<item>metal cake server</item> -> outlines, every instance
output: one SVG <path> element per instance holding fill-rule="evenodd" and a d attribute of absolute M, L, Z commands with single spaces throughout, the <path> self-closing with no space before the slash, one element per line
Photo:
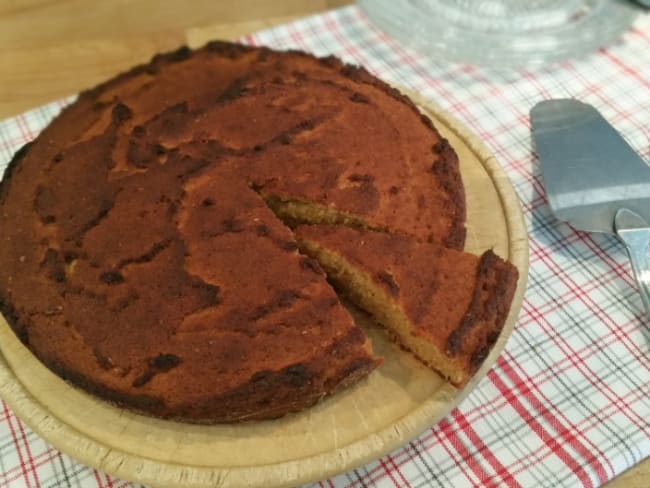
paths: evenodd
<path fill-rule="evenodd" d="M 650 168 L 596 109 L 589 105 L 572 99 L 559 99 L 540 102 L 530 112 L 534 139 L 541 164 L 544 184 L 551 210 L 558 219 L 569 223 L 577 229 L 593 232 L 615 233 L 626 245 L 648 318 L 650 311 Z"/>

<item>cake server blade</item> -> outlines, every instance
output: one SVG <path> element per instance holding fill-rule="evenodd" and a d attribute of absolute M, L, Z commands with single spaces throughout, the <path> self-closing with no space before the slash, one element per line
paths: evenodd
<path fill-rule="evenodd" d="M 534 140 L 541 165 L 543 180 L 551 210 L 558 219 L 566 222 L 583 231 L 614 233 L 623 241 L 627 249 L 648 317 L 650 313 L 650 168 L 596 109 L 589 105 L 573 99 L 557 99 L 540 102 L 532 108 L 530 113 Z"/>

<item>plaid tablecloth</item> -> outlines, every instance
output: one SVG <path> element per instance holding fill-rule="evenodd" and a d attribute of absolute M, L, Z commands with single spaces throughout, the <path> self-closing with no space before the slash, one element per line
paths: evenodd
<path fill-rule="evenodd" d="M 359 468 L 313 485 L 324 487 L 425 486 L 596 487 L 650 454 L 650 331 L 623 247 L 614 237 L 580 233 L 554 220 L 547 205 L 536 156 L 532 151 L 528 110 L 539 100 L 557 97 L 575 97 L 597 106 L 646 160 L 650 153 L 650 15 L 641 16 L 619 43 L 603 48 L 585 58 L 530 71 L 495 73 L 473 66 L 448 63 L 427 58 L 402 47 L 373 27 L 357 7 L 352 6 L 247 36 L 243 41 L 283 48 L 297 48 L 321 55 L 333 54 L 363 66 L 385 80 L 410 88 L 452 112 L 490 147 L 507 172 L 521 200 L 530 240 L 530 269 L 528 289 L 516 327 L 496 365 L 465 401 L 442 421 L 396 451 Z M 54 449 L 23 424 L 3 402 L 0 420 L 0 485 L 15 487 L 31 486 L 54 487 L 123 487 L 131 485 L 80 464 Z M 0 170 L 22 144 L 33 138 L 66 102 L 61 100 L 0 123 Z"/>

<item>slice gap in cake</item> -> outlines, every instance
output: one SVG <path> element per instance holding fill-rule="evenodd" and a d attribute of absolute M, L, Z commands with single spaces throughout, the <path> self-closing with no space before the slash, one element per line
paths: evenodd
<path fill-rule="evenodd" d="M 387 227 L 369 222 L 362 217 L 358 215 L 338 209 L 334 206 L 321 204 L 304 199 L 292 196 L 288 196 L 270 193 L 264 193 L 260 192 L 261 196 L 272 211 L 289 227 L 294 228 L 301 224 L 321 224 L 342 225 L 355 228 L 366 229 L 383 232 L 388 231 Z"/>
<path fill-rule="evenodd" d="M 298 227 L 295 232 L 302 252 L 317 260 L 324 269 L 333 285 L 354 303 L 371 314 L 379 324 L 385 327 L 395 341 L 456 386 L 461 387 L 470 379 L 482 363 L 497 339 L 504 325 L 517 282 L 517 269 L 488 250 L 480 257 L 428 243 L 421 243 L 407 236 L 354 229 L 342 226 L 313 225 Z"/>

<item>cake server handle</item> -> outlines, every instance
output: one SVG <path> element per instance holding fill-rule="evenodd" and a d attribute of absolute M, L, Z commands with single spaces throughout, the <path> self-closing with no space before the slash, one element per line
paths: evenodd
<path fill-rule="evenodd" d="M 615 226 L 618 235 L 625 245 L 630 258 L 633 270 L 646 311 L 646 319 L 650 321 L 650 225 L 641 217 L 637 214 L 627 209 L 620 209 L 617 213 L 615 219 Z"/>

